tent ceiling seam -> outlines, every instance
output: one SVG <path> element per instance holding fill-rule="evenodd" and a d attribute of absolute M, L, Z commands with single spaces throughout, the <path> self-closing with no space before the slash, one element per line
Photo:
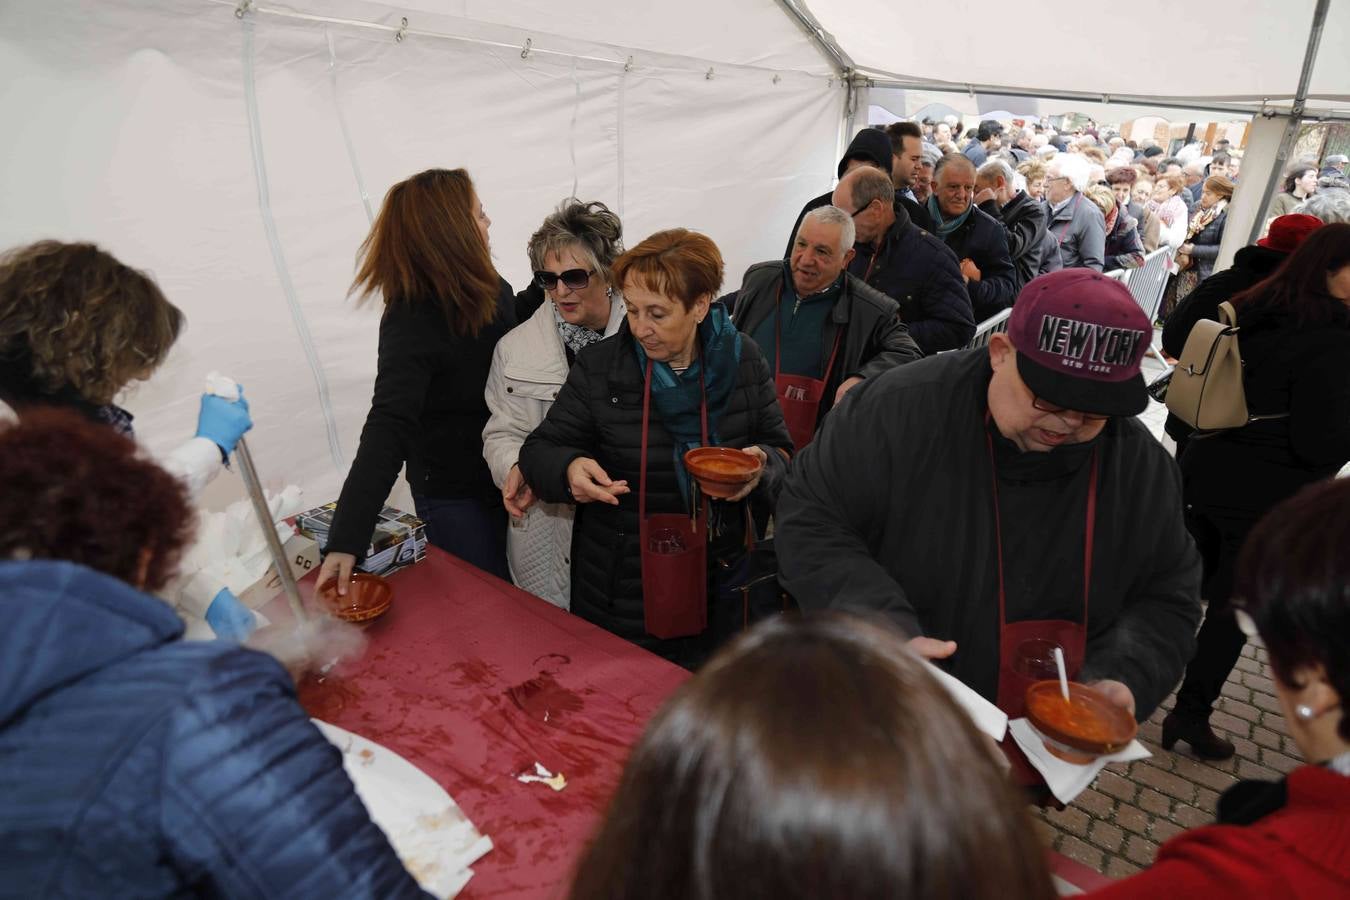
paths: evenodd
<path fill-rule="evenodd" d="M 826 31 L 801 0 L 777 0 L 778 4 L 785 12 L 806 34 L 817 48 L 835 67 L 840 77 L 844 79 L 850 79 L 856 67 L 850 56 L 842 49 L 833 35 Z"/>
<path fill-rule="evenodd" d="M 777 75 L 785 71 L 816 80 L 839 79 L 838 72 L 827 75 L 787 66 L 775 67 L 715 60 L 679 54 L 661 53 L 603 43 L 591 44 L 613 51 L 617 58 L 590 55 L 540 47 L 531 37 L 517 44 L 411 27 L 405 24 L 395 25 L 299 12 L 281 8 L 258 6 L 255 1 L 244 12 L 252 17 L 264 16 L 387 33 L 401 43 L 409 36 L 509 49 L 520 51 L 529 43 L 528 55 L 552 56 L 619 67 L 629 71 L 638 68 L 654 71 L 675 71 L 705 74 L 709 65 L 736 70 Z M 643 53 L 666 58 L 691 61 L 694 65 L 688 69 L 655 63 L 640 63 L 633 58 Z M 201 0 L 206 3 L 230 8 L 243 18 L 235 0 Z"/>

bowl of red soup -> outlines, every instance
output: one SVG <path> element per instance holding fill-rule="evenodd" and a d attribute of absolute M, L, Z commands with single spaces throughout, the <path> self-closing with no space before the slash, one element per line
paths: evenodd
<path fill-rule="evenodd" d="M 1125 749 L 1135 737 L 1138 725 L 1128 711 L 1112 703 L 1103 693 L 1083 684 L 1069 682 L 1069 700 L 1064 699 L 1059 680 L 1036 682 L 1028 688 L 1025 697 L 1027 718 L 1050 753 L 1067 762 L 1085 764 L 1093 762 L 1097 757 L 1117 753 Z"/>
<path fill-rule="evenodd" d="M 687 451 L 683 457 L 685 466 L 707 496 L 720 499 L 730 498 L 744 488 L 762 470 L 762 462 L 757 458 L 737 449 L 721 447 L 702 447 Z"/>

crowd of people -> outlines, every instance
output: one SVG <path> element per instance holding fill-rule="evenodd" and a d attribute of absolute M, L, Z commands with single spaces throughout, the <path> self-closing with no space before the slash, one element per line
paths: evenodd
<path fill-rule="evenodd" d="M 1350 727 L 1344 717 L 1350 494 L 1331 478 L 1350 458 L 1350 234 L 1343 177 L 1303 169 L 1288 184 L 1299 211 L 1273 217 L 1267 237 L 1212 274 L 1240 159 L 1234 151 L 1163 159 L 1161 147 L 984 122 L 964 138 L 945 121 L 863 129 L 838 163 L 836 188 L 804 204 L 783 257 L 756 263 L 730 282 L 716 242 L 687 228 L 666 228 L 628 246 L 620 218 L 601 201 L 562 200 L 527 241 L 532 283 L 518 293 L 497 273 L 484 203 L 467 171 L 429 169 L 391 187 L 359 255 L 352 293 L 384 304 L 372 404 L 334 516 L 317 583 L 345 592 L 390 489 L 403 466 L 431 544 L 696 673 L 651 724 L 573 884 L 573 897 L 884 896 L 1050 896 L 1049 879 L 1014 782 L 1033 787 L 1012 755 L 1013 777 L 918 661 L 930 660 L 1015 717 L 1027 682 L 1013 663 L 1024 642 L 1049 639 L 1063 648 L 1067 671 L 1142 722 L 1186 676 L 1162 738 L 1211 759 L 1234 752 L 1208 725 L 1209 712 L 1249 633 L 1266 640 L 1290 731 L 1309 761 L 1278 790 L 1239 785 L 1219 815 L 1242 829 L 1203 829 L 1164 846 L 1158 868 L 1114 887 L 1112 896 L 1142 896 L 1167 883 L 1257 897 L 1348 888 L 1350 844 L 1342 829 L 1311 852 L 1294 844 L 1350 809 Z M 158 464 L 137 450 L 118 392 L 155 371 L 185 323 L 152 280 L 93 246 L 42 241 L 0 259 L 0 594 L 9 609 L 0 736 L 4 868 L 53 893 L 404 896 L 417 892 L 296 702 L 285 669 L 235 642 L 182 643 L 182 617 L 202 617 L 221 638 L 247 638 L 253 614 L 221 586 L 187 584 L 175 564 L 190 533 L 191 497 L 228 459 L 252 423 L 245 400 L 203 396 L 195 437 Z M 1173 419 L 1177 459 L 1135 418 L 1149 403 L 1141 366 L 1155 327 L 1122 283 L 1103 274 L 1165 246 L 1176 251 L 1175 302 L 1163 343 L 1175 355 L 1195 323 L 1231 300 L 1242 331 L 1252 425 L 1196 436 Z M 709 444 L 740 451 L 753 474 L 725 499 L 704 495 L 684 455 Z M 1009 310 L 1006 330 L 966 350 L 978 322 Z"/>

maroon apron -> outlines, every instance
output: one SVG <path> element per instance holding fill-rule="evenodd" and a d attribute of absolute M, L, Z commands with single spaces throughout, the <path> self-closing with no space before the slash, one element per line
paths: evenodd
<path fill-rule="evenodd" d="M 775 370 L 774 375 L 775 389 L 784 420 L 795 449 L 800 451 L 813 439 L 822 399 L 837 356 L 844 330 L 842 327 L 837 330 L 831 353 L 820 379 L 799 375 L 786 375 L 781 373 L 781 302 L 783 286 L 780 282 L 775 301 Z"/>
<path fill-rule="evenodd" d="M 1027 640 L 1045 640 L 1057 644 L 1063 649 L 1067 675 L 1073 680 L 1081 669 L 1085 659 L 1091 573 L 1094 544 L 1098 462 L 1097 450 L 1093 451 L 1086 509 L 1083 588 L 1083 621 L 1079 623 L 1066 620 L 1030 620 L 1009 623 L 1006 617 L 1006 600 L 997 476 L 992 437 L 988 432 L 989 417 L 986 413 L 986 436 L 990 462 L 995 516 L 999 606 L 999 672 L 997 706 L 1012 718 L 1019 718 L 1025 713 L 1025 689 L 1041 678 L 1017 671 L 1015 666 L 1018 649 Z M 1016 783 L 1033 789 L 1038 804 L 1064 808 L 1046 789 L 1042 777 L 1032 766 L 1009 732 L 1000 745 L 1011 766 L 1010 776 Z"/>
<path fill-rule="evenodd" d="M 706 630 L 708 624 L 706 498 L 702 499 L 697 514 L 665 513 L 646 515 L 646 483 L 651 391 L 652 362 L 648 360 L 645 373 L 639 491 L 639 531 L 645 632 L 657 638 L 667 639 L 697 635 Z M 701 409 L 703 444 L 708 445 L 707 404 L 700 367 Z"/>

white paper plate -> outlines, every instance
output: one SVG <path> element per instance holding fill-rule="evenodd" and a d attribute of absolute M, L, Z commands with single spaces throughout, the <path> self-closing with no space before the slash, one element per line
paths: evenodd
<path fill-rule="evenodd" d="M 401 860 L 423 889 L 444 900 L 454 897 L 474 874 L 469 867 L 493 847 L 490 838 L 480 834 L 445 790 L 427 775 L 398 754 L 374 742 L 327 722 L 312 720 L 328 740 L 343 753 L 344 766 L 373 821 L 383 830 Z"/>

